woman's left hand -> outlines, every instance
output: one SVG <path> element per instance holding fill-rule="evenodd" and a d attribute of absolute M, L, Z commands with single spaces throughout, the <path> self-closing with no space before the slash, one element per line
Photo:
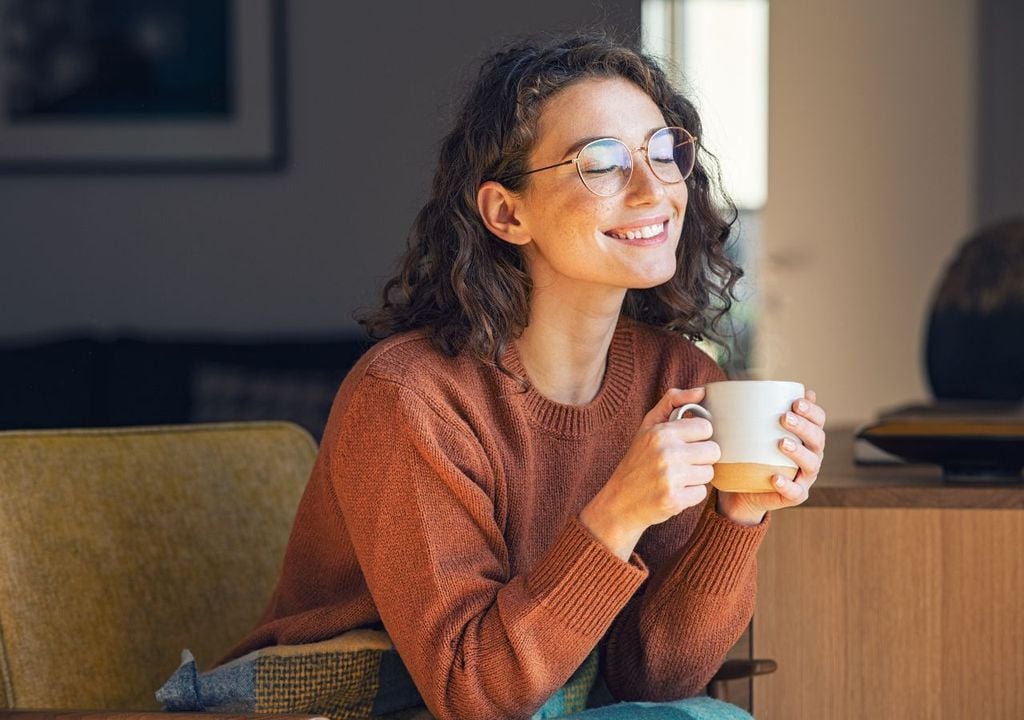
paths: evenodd
<path fill-rule="evenodd" d="M 753 525 L 761 522 L 766 512 L 798 505 L 806 500 L 810 489 L 817 478 L 822 463 L 826 438 L 824 428 L 826 417 L 824 409 L 817 405 L 815 392 L 807 389 L 804 399 L 795 401 L 791 410 L 779 419 L 784 428 L 798 437 L 802 444 L 794 443 L 788 438 L 779 441 L 779 449 L 797 464 L 798 472 L 792 480 L 779 475 L 774 477 L 773 482 L 777 492 L 749 493 L 718 492 L 717 510 L 720 514 L 740 524 Z"/>

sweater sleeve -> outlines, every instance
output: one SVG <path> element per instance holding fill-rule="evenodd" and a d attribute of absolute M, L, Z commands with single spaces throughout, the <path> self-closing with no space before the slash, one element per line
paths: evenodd
<path fill-rule="evenodd" d="M 703 510 L 695 508 L 647 531 L 636 549 L 650 569 L 651 578 L 616 620 L 603 645 L 603 674 L 610 691 L 620 700 L 646 700 L 663 701 L 696 695 L 704 688 L 748 624 L 753 613 L 756 594 L 756 553 L 768 528 L 768 518 L 757 527 L 741 527 L 716 513 L 717 492 L 713 488 Z M 728 379 L 723 371 L 709 356 L 691 346 L 686 349 L 697 365 L 695 385 Z"/>
<path fill-rule="evenodd" d="M 739 526 L 715 512 L 716 492 L 712 492 L 691 535 L 686 539 L 684 523 L 670 521 L 663 526 L 649 530 L 640 552 L 651 568 L 651 580 L 616 620 L 604 645 L 604 676 L 610 691 L 617 699 L 664 701 L 697 695 L 706 685 L 749 622 L 753 612 L 756 593 L 756 552 L 767 530 L 768 518 L 756 527 Z M 669 557 L 659 557 L 665 548 L 680 548 Z"/>
<path fill-rule="evenodd" d="M 368 587 L 383 622 L 429 709 L 438 719 L 476 717 L 500 718 L 529 716 L 562 686 L 607 632 L 614 619 L 647 578 L 647 569 L 636 555 L 628 564 L 612 554 L 576 521 L 570 521 L 537 565 L 527 575 L 510 576 L 509 555 L 492 503 L 494 475 L 479 443 L 455 414 L 396 382 L 366 375 L 350 401 L 331 460 L 331 480 Z"/>

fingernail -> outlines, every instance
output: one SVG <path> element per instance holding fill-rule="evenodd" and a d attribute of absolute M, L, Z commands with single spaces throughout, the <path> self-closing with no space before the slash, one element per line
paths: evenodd
<path fill-rule="evenodd" d="M 785 480 L 781 475 L 777 475 L 776 477 L 775 475 L 775 485 L 781 488 L 785 485 Z"/>
<path fill-rule="evenodd" d="M 790 426 L 797 426 L 797 418 L 793 413 L 787 412 L 785 420 L 786 424 Z"/>
<path fill-rule="evenodd" d="M 795 449 L 795 444 L 793 440 L 788 438 L 782 440 L 782 444 L 785 450 L 791 451 Z"/>
<path fill-rule="evenodd" d="M 809 406 L 807 402 L 803 400 L 800 400 L 797 405 L 798 410 L 801 412 L 806 412 Z"/>

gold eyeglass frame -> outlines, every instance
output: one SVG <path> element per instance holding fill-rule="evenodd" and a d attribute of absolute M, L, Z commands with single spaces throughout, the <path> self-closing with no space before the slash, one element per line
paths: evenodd
<path fill-rule="evenodd" d="M 691 175 L 696 163 L 697 138 L 686 129 L 678 126 L 668 126 L 655 130 L 650 136 L 644 145 L 631 150 L 627 144 L 617 138 L 611 137 L 598 138 L 582 146 L 574 158 L 514 175 L 506 179 L 511 180 L 528 175 L 564 166 L 570 164 L 575 164 L 578 176 L 585 187 L 594 194 L 601 197 L 611 197 L 625 190 L 631 180 L 635 165 L 632 158 L 636 152 L 642 151 L 649 167 L 656 178 L 664 184 L 677 184 L 684 181 Z M 579 158 L 592 145 L 612 140 L 625 148 L 630 159 L 629 173 L 622 187 L 614 192 L 609 194 L 598 193 L 586 182 L 580 169 Z M 688 140 L 673 146 L 674 148 L 684 144 L 694 144 L 693 161 L 688 171 L 679 180 L 669 181 L 663 180 L 651 162 L 649 152 L 651 143 L 656 136 L 667 130 L 678 130 L 685 134 Z"/>

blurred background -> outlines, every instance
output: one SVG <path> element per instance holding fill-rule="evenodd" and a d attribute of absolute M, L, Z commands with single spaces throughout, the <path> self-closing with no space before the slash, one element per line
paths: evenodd
<path fill-rule="evenodd" d="M 637 39 L 664 58 L 719 132 L 706 138 L 742 211 L 735 252 L 750 272 L 737 319 L 736 375 L 798 380 L 817 390 L 834 423 L 858 424 L 886 407 L 931 397 L 922 354 L 930 308 L 940 277 L 965 239 L 979 228 L 1024 213 L 1024 136 L 1021 132 L 1024 4 L 1010 0 L 681 0 L 661 4 L 647 0 L 521 0 L 512 6 L 470 1 L 352 5 L 323 0 L 0 0 L 0 427 L 29 427 L 227 419 L 265 415 L 294 418 L 317 434 L 334 390 L 348 365 L 366 348 L 352 312 L 377 301 L 428 189 L 440 140 L 480 59 L 499 44 L 525 34 L 594 28 Z"/>

